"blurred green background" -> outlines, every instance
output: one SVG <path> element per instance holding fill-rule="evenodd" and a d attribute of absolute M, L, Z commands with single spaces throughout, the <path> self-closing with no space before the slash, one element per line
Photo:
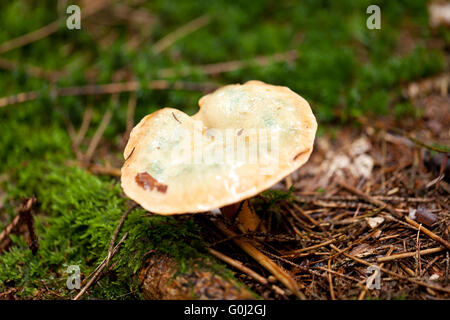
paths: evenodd
<path fill-rule="evenodd" d="M 300 56 L 295 62 L 271 64 L 265 67 L 253 67 L 217 75 L 213 80 L 221 85 L 255 79 L 275 84 L 288 86 L 310 101 L 321 122 L 345 119 L 369 112 L 380 113 L 390 111 L 391 97 L 402 83 L 428 76 L 441 70 L 445 66 L 442 47 L 433 47 L 433 38 L 443 39 L 447 48 L 450 40 L 449 32 L 444 29 L 432 33 L 428 25 L 427 1 L 419 0 L 375 1 L 322 1 L 280 1 L 114 1 L 98 14 L 83 20 L 81 30 L 68 30 L 63 19 L 57 32 L 36 42 L 3 54 L 3 58 L 52 70 L 65 70 L 67 75 L 56 82 L 58 86 L 82 85 L 88 82 L 99 83 L 113 82 L 116 71 L 126 69 L 143 84 L 153 79 L 160 79 L 159 70 L 170 67 L 175 68 L 242 59 L 251 59 L 257 56 L 297 50 Z M 66 16 L 64 1 L 30 1 L 3 1 L 0 5 L 0 43 L 37 29 L 57 19 Z M 151 92 L 143 89 L 139 93 L 138 118 L 161 106 L 173 106 L 191 113 L 196 110 L 197 101 L 201 94 L 175 91 L 165 92 Z M 47 82 L 29 77 L 19 67 L 11 72 L 1 72 L 1 93 L 5 95 L 31 90 L 47 90 Z M 154 52 L 152 44 L 179 27 L 204 14 L 210 16 L 210 23 L 178 40 L 160 54 Z M 381 7 L 381 30 L 369 30 L 366 26 L 366 8 L 373 3 Z M 57 101 L 76 120 L 86 104 L 86 99 L 68 99 Z M 122 4 L 148 12 L 144 17 L 114 17 L 114 3 Z M 169 80 L 182 79 L 201 82 L 212 79 L 199 70 L 187 76 L 172 75 Z M 119 111 L 114 122 L 117 127 L 124 123 L 124 113 Z M 130 43 L 137 37 L 140 42 L 136 47 Z M 50 111 L 50 104 L 56 101 L 45 101 Z"/>

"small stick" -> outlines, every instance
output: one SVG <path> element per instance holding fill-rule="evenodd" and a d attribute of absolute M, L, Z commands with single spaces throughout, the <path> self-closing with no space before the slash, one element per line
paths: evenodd
<path fill-rule="evenodd" d="M 22 222 L 22 218 L 20 215 L 16 215 L 14 219 L 6 227 L 0 234 L 0 253 L 2 252 L 10 246 L 11 242 L 9 235 L 14 232 L 18 229 Z"/>
<path fill-rule="evenodd" d="M 158 54 L 160 53 L 169 47 L 175 42 L 179 39 L 207 25 L 210 21 L 210 17 L 207 15 L 203 15 L 199 17 L 182 26 L 174 31 L 168 34 L 158 41 L 153 45 L 153 51 Z"/>
<path fill-rule="evenodd" d="M 211 248 L 208 249 L 208 250 L 210 254 L 234 267 L 244 273 L 248 275 L 260 283 L 267 286 L 268 280 L 254 271 L 247 267 L 242 263 L 241 262 L 231 258 L 232 257 L 227 256 L 222 253 L 215 250 Z"/>
<path fill-rule="evenodd" d="M 332 278 L 332 273 L 330 272 L 328 272 L 328 276 L 329 288 L 330 292 L 331 300 L 335 300 L 336 299 L 335 297 Z M 331 259 L 329 259 L 328 262 L 328 269 L 331 270 Z"/>
<path fill-rule="evenodd" d="M 107 175 L 115 177 L 121 177 L 121 170 L 122 169 L 113 167 L 107 166 L 105 167 L 101 165 L 97 164 L 92 164 L 87 167 L 87 168 L 89 171 L 95 174 Z"/>
<path fill-rule="evenodd" d="M 376 278 L 374 277 L 369 281 L 368 281 L 366 285 L 359 295 L 358 300 L 363 300 L 369 288 L 373 282 L 373 280 Z M 387 255 L 388 257 L 393 252 L 394 248 L 392 247 L 391 247 L 388 252 Z M 380 265 L 380 269 L 383 268 L 384 264 L 385 263 L 381 263 Z M 377 268 L 375 272 L 378 274 L 379 272 Z"/>
<path fill-rule="evenodd" d="M 79 300 L 94 282 L 97 280 L 101 273 L 107 265 L 106 261 L 107 259 L 106 257 L 102 262 L 95 270 L 91 278 L 88 282 L 81 290 L 73 299 L 74 300 Z M 120 245 L 124 242 L 128 235 L 128 232 L 126 232 L 119 242 L 113 249 L 111 256 L 112 257 L 116 254 Z M 109 251 L 108 254 L 109 256 Z"/>
<path fill-rule="evenodd" d="M 409 134 L 405 134 L 406 137 L 414 143 L 419 146 L 434 151 L 442 153 L 446 153 L 450 152 L 450 147 L 443 145 L 445 146 L 439 146 L 431 145 L 421 141 Z"/>
<path fill-rule="evenodd" d="M 381 207 L 389 210 L 396 217 L 400 218 L 401 216 L 394 208 L 382 201 L 374 198 L 342 182 L 338 182 L 338 184 L 349 191 L 354 193 L 360 196 L 368 201 Z M 450 249 L 450 243 L 443 239 L 426 228 L 422 226 L 421 228 L 422 232 L 434 240 L 444 245 L 448 249 Z M 420 225 L 405 215 L 404 220 L 411 225 L 418 229 Z"/>
<path fill-rule="evenodd" d="M 113 257 L 114 253 L 114 244 L 117 238 L 119 232 L 125 220 L 129 213 L 137 207 L 137 206 L 136 202 L 135 204 L 126 210 L 122 216 L 119 222 L 119 223 L 114 231 L 108 248 L 108 252 L 107 257 L 103 260 L 101 264 L 99 264 L 95 270 L 83 281 L 83 283 L 99 270 L 101 268 L 102 268 L 103 264 L 109 264 L 110 259 Z"/>
<path fill-rule="evenodd" d="M 341 181 L 336 182 L 342 187 L 366 200 L 367 201 L 378 206 L 382 208 L 385 208 L 396 217 L 401 217 L 401 215 L 391 206 L 386 203 L 371 196 L 357 189 L 352 186 L 348 185 Z"/>
<path fill-rule="evenodd" d="M 316 249 L 321 247 L 326 246 L 331 243 L 335 242 L 338 239 L 334 238 L 321 243 L 304 248 L 298 249 L 294 251 L 293 251 L 289 254 L 284 255 L 283 257 L 295 257 L 299 254 L 303 252 L 304 252 Z"/>
<path fill-rule="evenodd" d="M 332 201 L 349 202 L 355 202 L 361 198 L 353 195 L 349 196 L 324 196 L 304 195 L 299 192 L 296 196 L 296 200 L 300 202 L 305 202 L 309 203 L 314 202 L 318 200 L 325 201 L 329 201 L 334 202 Z M 421 203 L 432 202 L 436 200 L 433 198 L 409 197 L 387 196 L 371 196 L 375 199 L 391 202 L 406 202 Z"/>
<path fill-rule="evenodd" d="M 320 223 L 317 221 L 312 217 L 304 212 L 302 208 L 301 208 L 297 205 L 294 203 L 292 203 L 292 206 L 305 218 L 315 226 L 321 228 Z"/>
<path fill-rule="evenodd" d="M 44 38 L 54 33 L 58 30 L 60 24 L 67 18 L 62 17 L 47 25 L 31 32 L 5 42 L 0 45 L 0 54 L 2 54 L 9 51 L 26 45 L 32 43 L 36 41 Z M 88 6 L 82 10 L 82 18 L 86 18 L 91 15 L 104 8 L 109 4 L 110 0 L 104 0 L 102 1 L 96 1 L 94 5 Z"/>
<path fill-rule="evenodd" d="M 108 254 L 106 260 L 106 264 L 108 264 L 112 256 L 112 254 L 114 247 L 115 242 L 117 238 L 119 232 L 124 223 L 125 220 L 129 214 L 131 212 L 138 206 L 135 202 L 130 208 L 125 211 L 120 220 L 119 223 L 116 228 L 110 241 L 109 247 L 108 250 Z"/>
<path fill-rule="evenodd" d="M 270 272 L 294 294 L 300 299 L 305 299 L 306 297 L 299 290 L 297 282 L 288 274 L 269 258 L 258 250 L 252 243 L 251 241 L 247 241 L 236 237 L 235 233 L 227 228 L 223 222 L 216 221 L 216 225 L 220 231 L 228 237 L 232 237 L 233 242 Z"/>
<path fill-rule="evenodd" d="M 6 240 L 13 231 L 14 230 L 18 227 L 21 222 L 21 217 L 20 215 L 16 215 L 14 218 L 5 228 L 0 234 L 0 243 L 1 243 Z M 0 251 L 1 253 L 1 248 Z"/>
<path fill-rule="evenodd" d="M 2 54 L 14 49 L 15 49 L 36 41 L 46 37 L 56 32 L 58 29 L 61 20 L 56 20 L 45 26 L 26 34 L 16 38 L 10 40 L 5 42 L 0 45 L 0 54 Z"/>
<path fill-rule="evenodd" d="M 100 141 L 102 136 L 108 125 L 112 117 L 113 113 L 112 109 L 110 107 L 105 113 L 90 143 L 87 151 L 84 157 L 83 161 L 86 163 L 90 163 L 90 162 L 95 151 Z"/>
<path fill-rule="evenodd" d="M 333 259 L 339 256 L 341 253 L 349 251 L 352 248 L 357 244 L 361 243 L 373 235 L 376 231 L 377 230 L 373 230 L 372 232 L 367 234 L 361 238 L 357 240 L 348 246 L 348 247 L 333 255 L 328 258 L 321 259 L 313 263 L 317 264 L 321 262 L 326 261 L 329 259 Z"/>
<path fill-rule="evenodd" d="M 447 288 L 429 284 L 415 279 L 414 278 L 410 278 L 403 276 L 384 268 L 381 268 L 373 264 L 344 252 L 332 244 L 329 244 L 331 248 L 339 253 L 344 255 L 349 258 L 357 262 L 367 266 L 373 266 L 380 269 L 383 272 L 393 276 L 397 278 L 411 282 L 421 286 L 445 292 L 450 293 L 450 288 Z"/>
<path fill-rule="evenodd" d="M 386 262 L 401 259 L 410 257 L 414 257 L 417 253 L 417 251 L 413 251 L 415 252 L 407 252 L 383 257 L 377 258 L 377 262 Z M 433 248 L 422 250 L 420 252 L 420 256 L 424 255 L 431 254 L 439 252 L 446 250 L 445 249 L 441 247 L 435 247 L 437 248 Z"/>
<path fill-rule="evenodd" d="M 450 243 L 437 235 L 425 227 L 419 225 L 418 223 L 406 216 L 404 218 L 406 222 L 418 229 L 420 228 L 421 231 L 429 237 L 434 240 L 445 246 L 448 249 L 450 249 Z"/>
<path fill-rule="evenodd" d="M 66 125 L 69 136 L 71 141 L 71 145 L 74 153 L 75 153 L 77 159 L 79 162 L 82 158 L 82 153 L 80 149 L 78 144 L 76 144 L 76 133 L 72 123 L 68 117 L 66 117 L 63 113 L 63 118 Z"/>
<path fill-rule="evenodd" d="M 353 277 L 337 272 L 328 268 L 322 267 L 312 267 L 317 269 L 325 271 L 346 279 L 360 283 L 359 282 L 361 281 Z M 320 276 L 320 274 L 317 275 Z M 315 274 L 314 272 L 313 274 Z"/>
<path fill-rule="evenodd" d="M 296 222 L 305 230 L 310 234 L 313 234 L 313 231 L 307 223 L 303 221 L 295 214 L 291 208 L 286 205 L 284 205 L 284 206 L 288 212 L 292 215 Z"/>
<path fill-rule="evenodd" d="M 16 232 L 21 232 L 20 227 L 25 223 L 28 229 L 29 233 L 30 241 L 29 246 L 33 254 L 35 254 L 38 248 L 38 240 L 36 235 L 34 231 L 33 220 L 31 213 L 38 200 L 34 196 L 32 197 L 23 199 L 19 209 L 19 212 L 0 234 L 0 253 L 4 250 L 9 246 L 11 242 L 9 237 L 11 233 Z"/>
<path fill-rule="evenodd" d="M 75 137 L 75 139 L 74 143 L 78 146 L 80 145 L 84 138 L 89 128 L 93 113 L 93 109 L 90 105 L 85 111 L 83 115 L 82 123 L 78 132 Z"/>
<path fill-rule="evenodd" d="M 107 84 L 79 86 L 62 88 L 55 88 L 50 91 L 50 96 L 55 97 L 89 95 L 111 94 L 125 92 L 132 92 L 141 89 L 141 86 L 138 81 L 131 81 L 127 82 L 116 82 Z M 207 92 L 218 88 L 217 84 L 209 82 L 201 83 L 196 82 L 178 81 L 171 83 L 165 80 L 155 80 L 150 82 L 147 88 L 153 90 L 169 90 L 167 89 L 194 91 L 200 91 Z M 25 92 L 1 98 L 0 99 L 0 108 L 6 106 L 30 101 L 35 100 L 40 97 L 40 91 L 32 91 L 30 92 Z"/>
<path fill-rule="evenodd" d="M 328 208 L 344 208 L 348 209 L 353 208 L 358 209 L 366 209 L 370 210 L 376 208 L 374 205 L 360 202 L 341 202 L 343 203 L 328 201 L 317 200 L 312 202 L 315 206 L 323 207 Z M 323 222 L 321 225 L 324 226 Z"/>
<path fill-rule="evenodd" d="M 194 66 L 189 66 L 179 69 L 168 68 L 162 69 L 158 72 L 158 75 L 164 78 L 168 77 L 172 77 L 177 75 L 182 76 L 186 76 L 191 74 L 196 71 L 206 75 L 214 75 L 248 68 L 252 66 L 258 66 L 262 67 L 279 62 L 288 62 L 295 61 L 299 55 L 297 50 L 289 50 L 291 51 L 277 53 L 265 56 L 258 56 L 252 59 L 240 60 L 235 60 L 217 63 Z"/>
<path fill-rule="evenodd" d="M 432 261 L 428 263 L 426 267 L 423 269 L 422 270 L 422 271 L 420 275 L 421 278 L 429 268 L 439 259 L 439 256 L 436 256 Z"/>
<path fill-rule="evenodd" d="M 421 264 L 420 257 L 421 259 L 420 241 L 420 233 L 422 225 L 423 224 L 420 224 L 417 232 L 416 241 L 416 248 L 415 263 L 416 261 L 415 276 L 420 275 L 421 271 Z"/>

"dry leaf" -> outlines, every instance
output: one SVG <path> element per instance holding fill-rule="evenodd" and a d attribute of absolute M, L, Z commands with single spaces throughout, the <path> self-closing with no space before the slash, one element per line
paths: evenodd
<path fill-rule="evenodd" d="M 248 200 L 245 200 L 240 211 L 239 212 L 237 218 L 240 224 L 240 228 L 242 232 L 255 232 L 260 224 L 260 219 L 258 215 L 257 215 L 249 203 Z"/>

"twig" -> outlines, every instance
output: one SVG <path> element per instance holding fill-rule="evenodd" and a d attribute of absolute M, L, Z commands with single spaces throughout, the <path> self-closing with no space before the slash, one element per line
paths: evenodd
<path fill-rule="evenodd" d="M 434 285 L 429 284 L 415 279 L 406 277 L 398 274 L 387 269 L 383 268 L 381 268 L 375 265 L 358 258 L 347 253 L 334 246 L 333 244 L 329 244 L 331 248 L 339 253 L 344 255 L 349 258 L 357 262 L 367 266 L 373 266 L 380 269 L 380 271 L 381 271 L 397 278 L 411 282 L 416 284 L 422 286 L 436 290 L 445 292 L 450 293 L 450 288 L 446 288 Z"/>
<path fill-rule="evenodd" d="M 393 215 L 385 214 L 386 218 L 392 221 L 394 221 L 403 225 L 408 228 L 410 228 L 414 230 L 418 230 L 420 226 L 422 232 L 432 239 L 442 244 L 448 248 L 449 243 L 423 226 L 421 226 L 413 220 L 412 221 L 409 217 L 405 216 L 405 220 L 406 222 L 399 220 L 392 216 Z"/>
<path fill-rule="evenodd" d="M 268 280 L 254 271 L 242 264 L 241 262 L 231 258 L 231 257 L 227 256 L 222 253 L 215 250 L 211 248 L 208 249 L 208 250 L 210 254 L 234 267 L 244 273 L 248 275 L 260 283 L 267 286 Z"/>
<path fill-rule="evenodd" d="M 73 299 L 74 300 L 79 300 L 85 293 L 93 283 L 97 280 L 104 269 L 107 265 L 106 260 L 107 262 L 107 258 L 106 257 L 98 267 L 97 267 L 92 276 L 88 282 Z M 112 258 L 117 252 L 121 244 L 124 242 L 128 235 L 127 231 L 123 236 L 119 242 L 114 248 L 111 254 Z M 108 254 L 109 256 L 109 251 Z"/>
<path fill-rule="evenodd" d="M 45 26 L 33 31 L 26 34 L 10 40 L 0 45 L 0 54 L 2 54 L 9 51 L 26 45 L 32 43 L 36 41 L 44 38 L 54 33 L 58 30 L 60 24 L 65 21 L 66 17 L 62 17 L 58 19 Z M 82 10 L 82 18 L 85 18 L 95 13 L 104 8 L 109 4 L 109 0 L 103 1 L 96 1 L 94 5 L 88 6 Z"/>
<path fill-rule="evenodd" d="M 332 278 L 332 273 L 330 272 L 328 272 L 328 276 L 329 288 L 331 300 L 335 300 L 336 299 L 335 297 Z M 331 259 L 329 259 L 328 262 L 328 269 L 331 270 Z"/>
<path fill-rule="evenodd" d="M 24 224 L 26 225 L 29 233 L 29 247 L 33 254 L 37 253 L 38 247 L 38 240 L 36 235 L 34 231 L 32 211 L 37 202 L 36 197 L 32 197 L 23 199 L 19 209 L 18 213 L 12 221 L 0 234 L 0 252 L 4 251 L 11 243 L 9 236 L 13 233 L 17 232 L 21 232 L 20 227 Z"/>
<path fill-rule="evenodd" d="M 420 224 L 417 232 L 416 241 L 416 247 L 415 262 L 416 266 L 415 271 L 415 276 L 420 275 L 421 271 L 421 263 L 420 259 L 421 259 L 420 240 L 420 233 L 422 225 Z"/>
<path fill-rule="evenodd" d="M 358 300 L 363 300 L 368 290 L 376 276 L 381 276 L 377 274 L 379 273 L 379 269 L 375 269 L 375 273 L 370 281 L 368 281 L 366 285 L 359 295 Z M 393 252 L 394 248 L 392 247 L 388 250 L 387 257 L 389 257 L 392 252 Z M 384 263 L 381 263 L 380 265 L 380 269 L 384 267 Z"/>
<path fill-rule="evenodd" d="M 143 89 L 138 81 L 130 81 L 128 82 L 119 82 L 97 85 L 90 85 L 61 88 L 54 88 L 50 90 L 50 96 L 55 97 L 89 95 L 111 94 L 125 92 L 131 92 Z M 172 83 L 165 80 L 154 80 L 148 84 L 147 88 L 153 90 L 180 90 L 195 91 L 208 92 L 218 88 L 217 84 L 209 82 L 202 83 L 177 81 Z M 42 94 L 38 91 L 32 91 L 30 92 L 25 92 L 1 98 L 0 99 L 0 107 L 36 100 Z"/>
<path fill-rule="evenodd" d="M 326 261 L 329 259 L 333 259 L 337 257 L 344 252 L 347 252 L 357 244 L 361 243 L 373 235 L 376 231 L 377 230 L 373 230 L 373 231 L 365 235 L 357 240 L 351 244 L 346 248 L 327 258 L 321 259 L 314 262 L 317 264 L 321 262 Z"/>
<path fill-rule="evenodd" d="M 64 73 L 63 72 L 46 70 L 35 66 L 27 65 L 22 65 L 15 61 L 5 59 L 0 57 L 0 68 L 5 70 L 12 71 L 16 69 L 20 68 L 27 74 L 34 77 L 43 79 L 49 81 L 54 81 L 61 77 Z"/>
<path fill-rule="evenodd" d="M 397 217 L 401 217 L 401 216 L 393 207 L 382 201 L 374 198 L 371 196 L 341 181 L 336 182 L 342 187 L 366 200 L 367 201 L 376 205 L 382 208 L 385 208 L 395 216 Z"/>
<path fill-rule="evenodd" d="M 122 216 L 116 228 L 113 233 L 112 237 L 109 244 L 107 256 L 104 259 L 90 275 L 84 280 L 83 279 L 83 283 L 93 275 L 97 274 L 98 270 L 109 264 L 110 260 L 114 256 L 116 248 L 117 248 L 120 243 L 115 247 L 114 246 L 116 240 L 119 232 L 126 218 L 132 210 L 134 210 L 137 206 L 136 202 L 135 204 L 126 210 Z"/>
<path fill-rule="evenodd" d="M 407 252 L 398 254 L 377 258 L 377 262 L 384 262 L 411 257 L 415 256 L 417 254 L 417 250 L 413 252 Z M 436 253 L 445 250 L 444 248 L 440 247 L 435 247 L 437 248 L 433 248 L 422 250 L 420 251 L 420 255 L 424 255 Z"/>
<path fill-rule="evenodd" d="M 329 245 L 329 244 L 334 242 L 339 239 L 335 238 L 334 238 L 321 243 L 304 248 L 298 249 L 293 251 L 289 254 L 284 255 L 283 257 L 295 257 L 299 254 L 304 252 L 320 248 L 321 247 Z"/>
<path fill-rule="evenodd" d="M 261 67 L 280 62 L 291 62 L 296 60 L 299 55 L 296 49 L 288 51 L 266 56 L 259 56 L 251 59 L 227 61 L 218 63 L 194 66 L 189 66 L 178 68 L 171 68 L 161 69 L 157 74 L 162 77 L 185 76 L 189 75 L 195 72 L 198 72 L 207 75 L 212 75 L 239 70 L 255 66 L 259 66 Z"/>
<path fill-rule="evenodd" d="M 313 203 L 318 200 L 323 201 L 329 201 L 334 202 L 332 201 L 347 202 L 355 202 L 361 198 L 357 196 L 348 195 L 330 196 L 310 196 L 312 195 L 307 196 L 300 194 L 296 195 L 296 200 L 303 203 Z M 387 202 L 402 202 L 421 203 L 432 202 L 436 200 L 434 198 L 422 197 L 409 197 L 387 196 L 370 196 L 375 199 Z"/>
<path fill-rule="evenodd" d="M 411 134 L 404 131 L 398 128 L 394 127 L 384 128 L 386 129 L 394 132 L 402 137 L 407 139 L 418 146 L 423 147 L 430 150 L 442 153 L 446 153 L 450 152 L 450 148 L 449 146 L 441 145 L 431 145 L 420 140 L 415 137 Z"/>
<path fill-rule="evenodd" d="M 6 249 L 10 244 L 10 240 L 9 235 L 17 230 L 22 221 L 20 215 L 16 215 L 16 216 L 5 228 L 0 234 L 0 253 Z"/>
<path fill-rule="evenodd" d="M 410 134 L 404 134 L 407 138 L 417 145 L 421 147 L 423 147 L 430 150 L 442 153 L 449 153 L 450 151 L 450 147 L 445 145 L 431 145 L 424 142 L 414 137 Z"/>
<path fill-rule="evenodd" d="M 450 249 L 450 243 L 434 233 L 425 227 L 424 226 L 420 226 L 418 223 L 406 216 L 404 218 L 406 222 L 413 226 L 417 229 L 420 229 L 425 234 L 432 239 L 438 242 L 443 245 L 448 249 Z"/>
<path fill-rule="evenodd" d="M 112 108 L 109 108 L 105 113 L 90 143 L 87 151 L 84 157 L 83 156 L 83 161 L 86 163 L 90 163 L 91 160 L 93 155 L 100 141 L 102 136 L 108 125 L 112 117 L 113 113 L 113 112 Z"/>
<path fill-rule="evenodd" d="M 361 281 L 353 277 L 337 272 L 328 268 L 322 267 L 318 266 L 320 267 L 312 267 L 326 272 L 329 273 L 331 273 L 340 277 L 356 282 L 360 282 Z M 319 274 L 318 274 L 319 276 L 321 275 Z M 315 274 L 314 272 L 313 274 Z"/>
<path fill-rule="evenodd" d="M 0 46 L 0 54 L 2 54 L 9 51 L 23 46 L 41 39 L 46 37 L 54 33 L 58 30 L 61 19 L 58 19 L 43 27 L 31 32 L 3 43 Z"/>
<path fill-rule="evenodd" d="M 428 269 L 441 257 L 437 256 L 432 260 L 432 261 L 428 263 L 424 269 L 422 269 L 420 276 L 421 278 L 425 273 L 427 270 L 428 272 Z M 447 252 L 448 254 L 448 251 Z"/>
<path fill-rule="evenodd" d="M 317 221 L 312 217 L 304 212 L 302 208 L 301 208 L 297 205 L 294 203 L 292 203 L 292 205 L 299 213 L 301 215 L 305 218 L 315 226 L 320 228 L 323 230 L 321 231 L 326 231 L 322 228 L 321 228 L 320 223 Z"/>
<path fill-rule="evenodd" d="M 117 238 L 119 232 L 130 212 L 131 212 L 139 205 L 135 203 L 130 208 L 125 211 L 120 220 L 114 232 L 109 244 L 108 253 L 106 260 L 106 264 L 108 264 L 112 256 L 112 254 L 114 247 L 115 242 Z"/>
<path fill-rule="evenodd" d="M 446 261 L 445 276 L 444 285 L 447 285 L 448 284 L 449 276 L 449 268 L 450 262 L 449 253 L 447 250 L 446 255 Z"/>
<path fill-rule="evenodd" d="M 237 235 L 233 231 L 229 230 L 222 221 L 216 221 L 216 225 L 220 231 L 228 237 L 233 237 L 233 242 L 237 245 L 270 272 L 282 283 L 294 294 L 300 299 L 304 299 L 306 298 L 303 293 L 300 292 L 297 282 L 288 274 L 283 270 L 275 263 L 265 255 L 258 250 L 250 241 L 234 237 Z"/>
<path fill-rule="evenodd" d="M 191 21 L 165 36 L 154 44 L 153 47 L 154 52 L 158 54 L 160 53 L 169 47 L 175 42 L 179 39 L 205 26 L 209 23 L 211 19 L 208 15 L 203 15 Z"/>
<path fill-rule="evenodd" d="M 67 128 L 67 131 L 70 138 L 71 142 L 72 149 L 75 154 L 78 161 L 82 161 L 82 153 L 80 149 L 78 144 L 76 142 L 76 133 L 72 123 L 70 119 L 63 112 L 62 114 L 63 120 Z M 59 106 L 56 107 L 59 109 Z"/>
<path fill-rule="evenodd" d="M 93 109 L 90 105 L 89 107 L 87 107 L 83 115 L 83 117 L 81 125 L 79 130 L 75 137 L 75 140 L 74 142 L 78 148 L 79 146 L 83 140 L 89 128 L 93 113 Z"/>

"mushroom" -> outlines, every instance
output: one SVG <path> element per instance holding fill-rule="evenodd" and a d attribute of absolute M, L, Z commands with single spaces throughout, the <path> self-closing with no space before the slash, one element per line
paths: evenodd
<path fill-rule="evenodd" d="M 312 153 L 317 124 L 316 120 L 307 101 L 287 87 L 270 85 L 259 81 L 249 81 L 244 84 L 227 85 L 199 99 L 200 110 L 197 114 L 190 116 L 175 108 L 164 108 L 146 116 L 133 129 L 124 152 L 125 161 L 121 171 L 121 184 L 125 194 L 150 212 L 166 215 L 204 212 L 234 204 L 251 197 L 269 188 L 304 164 Z"/>

